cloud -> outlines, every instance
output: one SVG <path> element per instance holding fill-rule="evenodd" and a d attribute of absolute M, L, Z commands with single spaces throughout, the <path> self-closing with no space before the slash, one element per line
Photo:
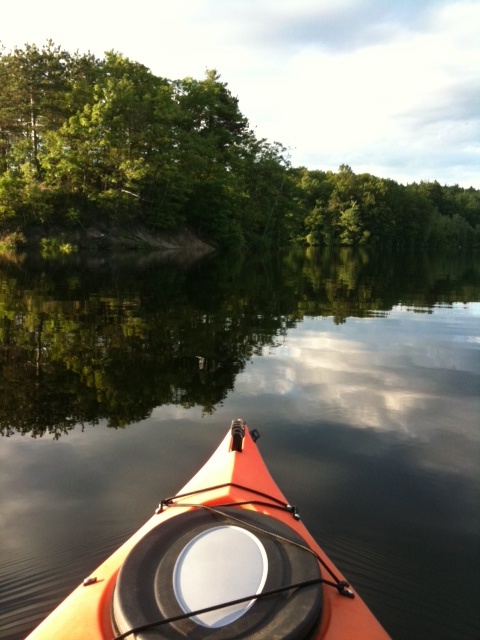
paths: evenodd
<path fill-rule="evenodd" d="M 223 27 L 222 33 L 229 37 L 234 36 L 256 46 L 291 52 L 297 50 L 316 48 L 336 53 L 354 51 L 362 47 L 389 42 L 405 33 L 425 29 L 428 25 L 433 8 L 438 9 L 442 3 L 432 0 L 421 2 L 409 0 L 401 3 L 388 3 L 377 0 L 359 2 L 355 0 L 309 0 L 293 3 L 289 0 L 267 0 L 253 4 L 240 0 L 220 4 L 214 0 L 209 0 L 201 14 L 209 16 L 208 24 Z M 202 15 L 196 14 L 194 19 L 207 24 L 207 19 L 202 20 Z"/>
<path fill-rule="evenodd" d="M 444 122 L 466 123 L 471 122 L 478 122 L 479 118 L 480 79 L 476 78 L 467 82 L 457 83 L 456 82 L 440 89 L 432 98 L 432 104 L 423 113 L 420 109 L 415 116 L 417 123 L 423 123 L 427 124 L 433 121 L 437 123 Z"/>

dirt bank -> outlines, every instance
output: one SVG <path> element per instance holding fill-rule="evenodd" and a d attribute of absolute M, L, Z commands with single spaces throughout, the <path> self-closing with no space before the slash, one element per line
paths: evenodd
<path fill-rule="evenodd" d="M 174 231 L 154 231 L 138 224 L 132 225 L 127 224 L 122 226 L 67 229 L 53 228 L 38 228 L 26 230 L 25 235 L 28 245 L 39 245 L 42 239 L 50 238 L 74 245 L 79 249 L 96 250 L 100 251 L 107 250 L 154 250 L 185 251 L 207 253 L 215 250 L 214 246 L 201 239 L 191 230 L 185 227 Z"/>

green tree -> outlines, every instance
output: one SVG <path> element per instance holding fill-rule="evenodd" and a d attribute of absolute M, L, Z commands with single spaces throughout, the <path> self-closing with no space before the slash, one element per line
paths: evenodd
<path fill-rule="evenodd" d="M 342 245 L 351 245 L 358 244 L 362 237 L 362 226 L 360 214 L 360 206 L 353 200 L 352 200 L 349 207 L 345 208 L 340 215 L 339 221 L 340 233 L 339 237 Z"/>
<path fill-rule="evenodd" d="M 15 48 L 13 53 L 0 55 L 0 78 L 2 82 L 2 91 L 0 95 L 0 130 L 2 134 L 3 155 L 10 152 L 15 145 L 20 144 L 23 150 L 20 155 L 19 162 L 29 161 L 38 172 L 40 168 L 39 158 L 43 136 L 43 132 L 58 128 L 66 116 L 68 107 L 67 98 L 69 86 L 67 69 L 70 62 L 70 54 L 49 41 L 40 49 L 35 45 L 26 44 L 23 49 Z"/>
<path fill-rule="evenodd" d="M 341 242 L 341 220 L 344 212 L 351 209 L 353 203 L 358 203 L 359 198 L 357 177 L 348 165 L 341 165 L 338 173 L 334 176 L 333 181 L 334 186 L 329 199 L 327 207 L 328 213 L 325 215 L 322 207 L 320 210 L 324 238 L 328 244 L 335 244 Z M 355 209 L 355 224 L 359 229 L 361 223 L 359 211 Z"/>
<path fill-rule="evenodd" d="M 287 153 L 287 149 L 279 143 L 269 143 L 266 139 L 257 140 L 252 134 L 244 148 L 242 166 L 237 175 L 237 182 L 243 193 L 241 214 L 242 226 L 246 237 L 249 242 L 260 240 L 264 243 L 279 246 L 287 244 L 291 238 L 299 234 L 301 218 L 295 219 L 295 206 L 293 195 L 296 187 L 289 172 L 290 164 Z"/>
<path fill-rule="evenodd" d="M 178 187 L 168 189 L 168 185 L 175 184 L 172 174 L 175 163 L 175 143 L 172 122 L 172 91 L 167 80 L 155 77 L 147 68 L 113 52 L 108 52 L 101 66 L 90 100 L 57 131 L 50 136 L 44 165 L 50 177 L 52 186 L 82 197 L 107 214 L 107 220 L 111 217 L 116 220 L 134 216 L 144 218 L 159 227 L 174 226 L 176 221 L 171 210 L 172 201 L 183 199 Z"/>
<path fill-rule="evenodd" d="M 202 235 L 207 235 L 221 244 L 234 245 L 244 244 L 241 219 L 243 197 L 241 179 L 245 157 L 252 137 L 247 120 L 240 111 L 237 98 L 233 96 L 226 83 L 222 82 L 217 70 L 207 70 L 205 80 L 199 81 L 188 78 L 175 83 L 175 99 L 180 109 L 180 143 L 183 154 L 181 166 L 191 185 L 191 191 L 185 206 L 186 221 Z"/>

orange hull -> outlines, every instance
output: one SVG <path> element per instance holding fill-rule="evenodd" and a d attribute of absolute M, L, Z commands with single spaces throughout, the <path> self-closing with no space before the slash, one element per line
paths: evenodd
<path fill-rule="evenodd" d="M 155 515 L 90 575 L 94 579 L 88 586 L 80 585 L 29 635 L 27 640 L 111 640 L 116 634 L 111 623 L 111 605 L 118 574 L 129 553 L 149 532 L 160 524 L 194 509 L 191 504 L 194 499 L 190 496 L 175 499 L 175 508 L 167 508 Z M 232 437 L 230 431 L 208 461 L 177 495 L 208 489 L 195 498 L 197 502 L 214 507 L 228 503 L 252 501 L 252 492 L 246 486 L 284 503 L 288 503 L 272 478 L 246 425 L 241 452 L 231 450 Z M 342 596 L 339 590 L 323 583 L 320 587 L 323 591 L 323 611 L 319 625 L 313 637 L 317 639 L 328 639 L 385 640 L 389 636 L 359 596 L 351 588 L 354 598 Z M 292 517 L 292 513 L 276 508 L 265 500 L 263 504 L 250 503 L 236 509 L 241 511 L 245 509 L 264 514 L 282 522 L 299 534 L 305 542 L 318 556 L 323 576 L 329 578 L 333 575 L 343 582 L 344 578 L 309 533 L 303 524 Z"/>

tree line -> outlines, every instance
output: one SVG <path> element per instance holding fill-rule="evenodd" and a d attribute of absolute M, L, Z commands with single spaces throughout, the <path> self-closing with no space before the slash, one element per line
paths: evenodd
<path fill-rule="evenodd" d="M 461 246 L 480 244 L 480 191 L 426 181 L 406 186 L 368 174 L 357 175 L 346 165 L 336 173 L 291 166 L 286 149 L 279 143 L 258 138 L 241 112 L 238 101 L 216 70 L 207 70 L 204 79 L 171 80 L 154 75 L 147 67 L 111 50 L 98 59 L 94 54 L 69 53 L 49 40 L 42 48 L 29 44 L 8 52 L 0 49 L 0 237 L 36 227 L 68 230 L 139 223 L 157 231 L 174 230 L 187 226 L 219 247 L 242 246 L 259 242 L 276 246 L 306 241 L 312 244 L 452 245 Z"/>

